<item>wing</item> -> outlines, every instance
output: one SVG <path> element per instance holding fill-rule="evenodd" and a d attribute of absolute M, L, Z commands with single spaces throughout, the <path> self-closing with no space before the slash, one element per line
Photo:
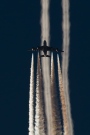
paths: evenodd
<path fill-rule="evenodd" d="M 31 49 L 27 51 L 38 51 L 38 49 L 36 48 L 31 48 Z"/>
<path fill-rule="evenodd" d="M 52 51 L 61 52 L 65 52 L 61 50 L 60 50 L 57 48 L 55 48 L 47 46 L 47 51 Z"/>
<path fill-rule="evenodd" d="M 51 48 L 51 51 L 61 52 L 65 52 L 57 48 Z"/>
<path fill-rule="evenodd" d="M 39 46 L 36 48 L 32 48 L 29 50 L 27 51 L 38 51 L 43 50 L 43 46 Z"/>
<path fill-rule="evenodd" d="M 51 47 L 47 46 L 47 51 L 52 51 L 54 49 Z"/>
<path fill-rule="evenodd" d="M 56 51 L 59 52 L 65 52 L 57 48 Z"/>
<path fill-rule="evenodd" d="M 37 49 L 39 50 L 43 50 L 44 47 L 42 46 L 38 46 Z"/>

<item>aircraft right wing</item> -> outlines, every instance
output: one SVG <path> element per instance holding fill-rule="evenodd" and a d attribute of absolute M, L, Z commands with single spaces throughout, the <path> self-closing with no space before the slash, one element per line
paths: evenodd
<path fill-rule="evenodd" d="M 48 46 L 47 47 L 47 51 L 53 51 L 53 48 Z"/>
<path fill-rule="evenodd" d="M 59 52 L 65 52 L 61 50 L 59 50 L 61 49 L 56 48 L 56 51 Z"/>
<path fill-rule="evenodd" d="M 61 50 L 60 49 L 51 47 L 50 50 L 52 51 L 61 52 L 65 52 Z"/>
<path fill-rule="evenodd" d="M 47 51 L 52 51 L 61 52 L 65 52 L 61 50 L 60 50 L 57 48 L 55 48 L 47 46 Z"/>

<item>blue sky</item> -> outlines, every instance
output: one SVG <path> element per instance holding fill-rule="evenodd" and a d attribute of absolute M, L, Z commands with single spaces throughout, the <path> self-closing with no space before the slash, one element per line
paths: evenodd
<path fill-rule="evenodd" d="M 40 44 L 40 11 L 41 9 L 39 1 L 28 0 L 8 1 L 4 0 L 0 2 L 0 124 L 0 133 L 3 135 L 7 134 L 12 135 L 21 135 L 19 134 L 28 135 L 28 106 L 29 94 L 28 96 L 29 90 L 29 78 L 31 54 L 26 51 L 33 46 L 36 46 Z M 89 52 L 90 48 L 89 46 L 90 42 L 90 18 L 89 16 L 90 10 L 89 6 L 90 2 L 82 0 L 83 1 L 72 0 L 74 1 L 70 1 L 70 20 L 71 24 L 70 41 L 70 60 L 69 69 L 70 91 L 70 96 L 72 115 L 74 125 L 74 129 L 75 135 L 85 135 L 85 134 L 89 135 L 90 130 L 89 126 L 90 116 L 90 97 L 89 99 L 90 93 L 90 84 L 89 78 L 90 74 L 89 70 L 90 68 L 90 64 L 89 60 L 90 56 Z M 62 30 L 61 26 L 62 20 L 62 16 L 61 1 L 57 0 L 52 0 L 50 4 L 50 34 L 51 38 L 50 45 L 61 48 L 62 46 Z M 36 60 L 36 55 L 35 58 Z"/>

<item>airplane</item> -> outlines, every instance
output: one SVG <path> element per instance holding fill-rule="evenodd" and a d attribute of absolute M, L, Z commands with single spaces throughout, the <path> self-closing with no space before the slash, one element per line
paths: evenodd
<path fill-rule="evenodd" d="M 57 48 L 55 48 L 47 46 L 47 43 L 45 39 L 43 42 L 43 46 L 37 46 L 37 48 L 32 48 L 29 50 L 27 51 L 40 51 L 38 52 L 43 51 L 44 55 L 39 56 L 42 57 L 49 57 L 51 56 L 47 55 L 47 51 L 51 51 L 52 53 L 52 51 L 59 52 L 65 52 L 61 50 L 60 50 Z"/>

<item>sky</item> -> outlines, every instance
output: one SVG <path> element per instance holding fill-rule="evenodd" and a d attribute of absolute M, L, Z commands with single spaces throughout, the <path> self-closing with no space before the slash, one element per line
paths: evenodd
<path fill-rule="evenodd" d="M 22 0 L 10 1 L 2 0 L 0 3 L 0 134 L 3 135 L 9 134 L 10 135 L 28 135 L 28 116 L 29 108 L 28 104 L 29 100 L 29 84 L 30 68 L 31 54 L 27 50 L 32 47 L 35 47 L 40 44 L 40 36 L 41 31 L 40 26 L 40 13 L 41 9 L 40 5 L 40 1 L 26 0 Z M 89 78 L 90 74 L 89 70 L 90 68 L 90 64 L 89 60 L 90 56 L 89 49 L 90 51 L 89 43 L 90 45 L 90 36 L 89 38 L 90 30 L 90 6 L 89 8 L 90 2 L 88 1 L 83 1 L 74 0 L 70 2 L 70 21 L 71 25 L 70 34 L 70 54 L 69 67 L 70 95 L 71 109 L 74 127 L 74 135 L 85 135 L 85 134 L 89 135 L 90 131 L 89 125 L 90 117 L 90 91 Z M 50 46 L 62 48 L 62 17 L 61 0 L 51 0 L 50 5 Z M 36 53 L 35 55 L 35 62 L 36 60 Z"/>

